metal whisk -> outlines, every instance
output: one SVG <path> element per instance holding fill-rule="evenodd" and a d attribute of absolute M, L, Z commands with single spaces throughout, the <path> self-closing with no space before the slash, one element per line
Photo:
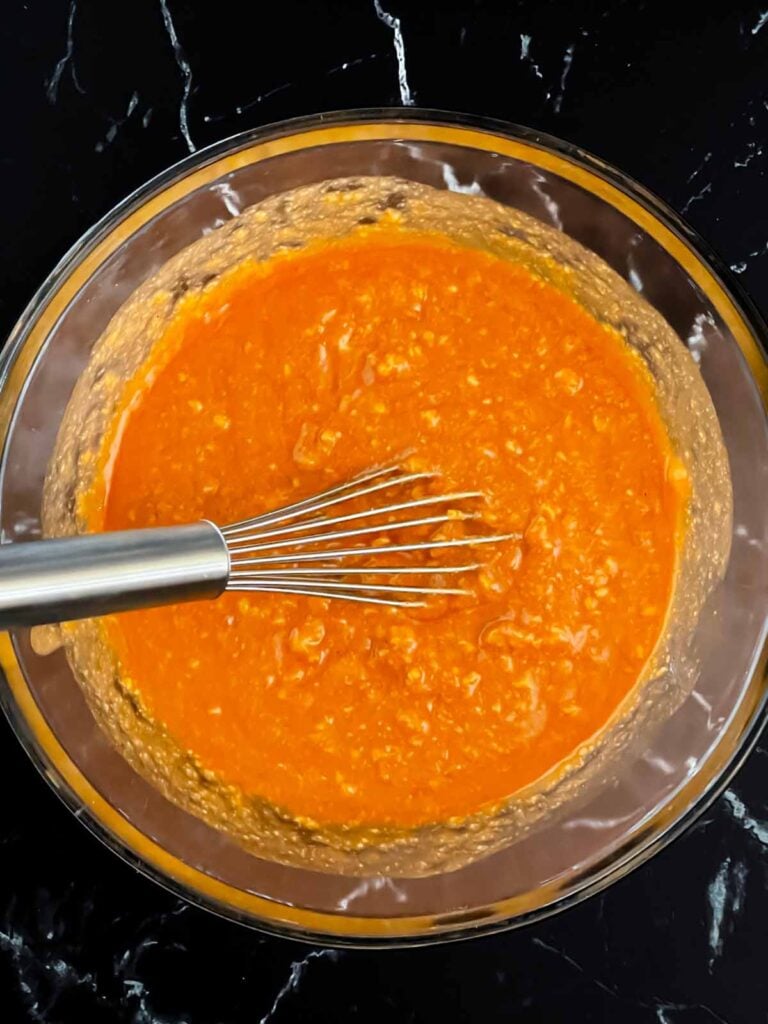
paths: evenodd
<path fill-rule="evenodd" d="M 223 527 L 204 521 L 191 525 L 131 530 L 0 546 L 0 629 L 51 623 L 158 605 L 217 597 L 227 590 L 287 593 L 405 607 L 422 607 L 430 596 L 465 594 L 467 590 L 429 583 L 437 576 L 465 574 L 479 568 L 479 563 L 439 564 L 431 556 L 440 549 L 463 548 L 503 541 L 517 535 L 474 534 L 446 539 L 423 538 L 423 529 L 458 521 L 479 520 L 479 513 L 455 507 L 484 495 L 471 491 L 406 498 L 402 490 L 436 479 L 437 473 L 408 471 L 392 466 L 371 470 L 319 494 L 247 520 Z M 385 504 L 367 504 L 372 495 L 399 489 L 404 500 L 386 499 Z M 423 562 L 392 563 L 391 555 L 422 553 Z M 413 539 L 399 540 L 402 531 L 416 531 Z M 355 502 L 352 509 L 338 514 L 338 506 Z M 399 537 L 395 544 L 387 537 L 395 530 Z M 434 508 L 435 514 L 421 515 L 420 510 Z M 403 577 L 416 578 L 416 584 L 403 582 Z"/>

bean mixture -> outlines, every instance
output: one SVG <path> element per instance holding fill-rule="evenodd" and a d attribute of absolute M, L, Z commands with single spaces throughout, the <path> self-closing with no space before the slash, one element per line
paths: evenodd
<path fill-rule="evenodd" d="M 483 568 L 461 580 L 471 596 L 440 598 L 423 610 L 403 610 L 288 595 L 228 594 L 218 600 L 118 615 L 107 624 L 125 679 L 171 736 L 219 778 L 305 822 L 409 827 L 459 818 L 495 805 L 564 760 L 606 723 L 635 684 L 660 635 L 670 599 L 686 501 L 686 473 L 671 449 L 646 371 L 617 335 L 588 316 L 573 300 L 519 266 L 434 236 L 378 227 L 261 263 L 245 262 L 198 294 L 186 296 L 146 365 L 129 385 L 102 454 L 105 478 L 90 513 L 92 528 L 115 529 L 196 521 L 232 522 L 316 492 L 374 465 L 393 462 L 441 472 L 440 489 L 481 490 L 487 499 L 476 506 L 490 530 L 519 533 L 521 539 L 474 551 Z M 445 537 L 465 528 L 459 519 L 438 528 Z"/>

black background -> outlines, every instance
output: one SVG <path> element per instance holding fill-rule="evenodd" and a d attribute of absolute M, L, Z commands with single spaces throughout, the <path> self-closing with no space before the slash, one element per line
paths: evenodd
<path fill-rule="evenodd" d="M 89 836 L 36 775 L 4 722 L 0 724 L 1 823 L 0 828 L 0 1020 L 156 1024 L 357 1020 L 518 1022 L 768 1022 L 768 744 L 757 748 L 729 791 L 682 840 L 605 894 L 544 923 L 507 935 L 421 950 L 373 952 L 322 951 L 253 933 L 187 906 L 127 868 Z M 3 243 L 0 253 L 0 331 L 4 336 L 40 281 L 80 234 L 131 190 L 190 151 L 179 124 L 187 64 L 189 136 L 196 148 L 248 128 L 299 114 L 349 107 L 396 105 L 400 102 L 392 32 L 377 16 L 373 0 L 238 2 L 234 0 L 3 0 L 0 22 L 0 78 L 3 115 L 0 172 Z M 402 19 L 408 83 L 417 105 L 485 114 L 532 126 L 571 140 L 623 169 L 682 211 L 734 270 L 764 312 L 768 306 L 768 140 L 768 20 L 751 3 L 606 2 L 389 0 L 383 8 Z M 724 896 L 723 922 L 713 931 L 712 893 Z M 530 37 L 528 60 L 521 57 L 521 34 Z"/>

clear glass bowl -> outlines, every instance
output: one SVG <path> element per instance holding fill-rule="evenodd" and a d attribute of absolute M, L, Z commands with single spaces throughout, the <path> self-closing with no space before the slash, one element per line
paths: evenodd
<path fill-rule="evenodd" d="M 555 226 L 602 257 L 661 313 L 693 352 L 716 408 L 728 453 L 733 483 L 734 521 L 729 570 L 703 609 L 692 641 L 700 669 L 694 690 L 639 751 L 633 746 L 611 763 L 610 774 L 563 814 L 542 820 L 507 848 L 457 871 L 419 879 L 351 878 L 283 866 L 257 858 L 171 803 L 131 769 L 100 732 L 61 651 L 43 657 L 33 652 L 28 630 L 0 637 L 0 659 L 6 680 L 0 692 L 8 718 L 31 758 L 70 808 L 96 835 L 138 869 L 191 901 L 243 923 L 320 942 L 387 945 L 442 940 L 518 926 L 583 899 L 621 877 L 678 835 L 713 799 L 748 752 L 763 723 L 768 605 L 768 451 L 764 325 L 713 256 L 669 208 L 620 173 L 567 144 L 511 125 L 425 111 L 379 110 L 322 115 L 243 134 L 199 152 L 149 183 L 117 207 L 72 249 L 37 293 L 12 333 L 0 360 L 0 437 L 3 447 L 0 484 L 0 526 L 3 540 L 22 541 L 39 536 L 41 495 L 48 459 L 72 388 L 103 328 L 129 294 L 179 250 L 265 196 L 324 179 L 364 174 L 394 175 L 439 187 L 479 192 Z"/>

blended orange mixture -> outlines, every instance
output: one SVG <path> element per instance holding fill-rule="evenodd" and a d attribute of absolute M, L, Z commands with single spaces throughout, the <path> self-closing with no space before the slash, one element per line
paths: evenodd
<path fill-rule="evenodd" d="M 662 630 L 673 583 L 677 543 L 685 505 L 685 474 L 670 448 L 646 373 L 621 341 L 567 297 L 520 267 L 435 237 L 389 227 L 261 263 L 243 264 L 199 295 L 187 296 L 149 363 L 128 388 L 112 437 L 105 499 L 94 502 L 92 527 L 112 529 L 196 521 L 232 522 L 318 491 L 370 467 L 414 454 L 408 464 L 441 471 L 441 489 L 479 489 L 486 494 L 485 520 L 495 531 L 520 531 L 523 540 L 475 550 L 485 567 L 464 581 L 476 596 L 443 599 L 424 610 L 393 609 L 293 596 L 228 594 L 217 601 L 126 614 L 109 621 L 111 641 L 150 713 L 221 779 L 314 823 L 408 826 L 460 817 L 493 805 L 555 766 L 603 726 L 635 683 Z"/>

